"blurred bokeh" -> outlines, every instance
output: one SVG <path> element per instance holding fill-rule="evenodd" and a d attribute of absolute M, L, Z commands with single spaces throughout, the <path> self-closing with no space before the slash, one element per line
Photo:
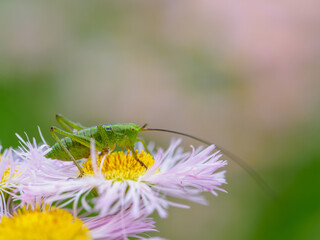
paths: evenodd
<path fill-rule="evenodd" d="M 31 1 L 1 0 L 0 5 L 0 138 L 3 147 L 17 146 L 18 142 L 15 133 L 33 136 L 40 140 L 37 127 L 39 125 L 48 143 L 53 143 L 49 131 L 50 125 L 56 125 L 55 114 L 61 113 L 72 119 L 89 126 L 105 123 L 120 122 L 148 123 L 150 127 L 164 128 L 186 132 L 218 144 L 242 157 L 259 173 L 277 194 L 277 200 L 273 201 L 254 181 L 248 174 L 231 160 L 227 168 L 228 194 L 222 193 L 217 197 L 208 194 L 209 206 L 191 205 L 191 209 L 170 209 L 168 219 L 156 219 L 161 236 L 170 239 L 320 239 L 320 96 L 320 2 L 311 0 L 299 1 L 253 1 L 204 1 Z M 162 133 L 144 133 L 143 138 L 157 142 L 158 146 L 167 147 L 173 135 Z M 184 148 L 189 149 L 189 144 L 200 144 L 184 138 Z"/>

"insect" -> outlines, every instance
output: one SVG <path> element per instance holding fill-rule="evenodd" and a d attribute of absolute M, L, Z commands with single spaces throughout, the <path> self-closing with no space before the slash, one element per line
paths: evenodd
<path fill-rule="evenodd" d="M 73 161 L 80 171 L 80 177 L 85 173 L 77 161 L 80 159 L 90 157 L 91 139 L 94 139 L 95 149 L 103 154 L 107 154 L 113 151 L 116 146 L 128 149 L 136 160 L 144 167 L 148 169 L 146 165 L 142 161 L 138 159 L 134 146 L 136 142 L 141 142 L 146 150 L 148 151 L 145 143 L 142 139 L 138 137 L 139 132 L 144 131 L 158 131 L 167 132 L 184 136 L 197 140 L 207 145 L 211 145 L 212 143 L 185 133 L 165 129 L 151 128 L 146 128 L 147 124 L 140 126 L 132 123 L 124 124 L 109 124 L 99 125 L 87 128 L 66 118 L 59 114 L 55 115 L 57 121 L 65 130 L 60 129 L 52 126 L 50 131 L 53 137 L 57 142 L 52 146 L 50 151 L 45 155 L 46 157 L 65 161 Z M 260 186 L 264 191 L 273 196 L 273 192 L 267 184 L 256 171 L 252 168 L 243 160 L 232 153 L 216 145 L 216 147 L 222 151 L 245 170 Z M 57 135 L 57 133 L 65 136 L 64 138 L 60 139 Z"/>
<path fill-rule="evenodd" d="M 144 145 L 145 149 L 147 149 L 143 140 L 138 137 L 138 133 L 144 129 L 146 125 L 141 127 L 133 123 L 125 124 L 107 124 L 95 126 L 87 128 L 66 118 L 59 114 L 55 115 L 57 121 L 65 130 L 60 129 L 52 126 L 50 131 L 52 136 L 57 142 L 52 147 L 50 151 L 45 155 L 46 157 L 65 161 L 73 161 L 80 171 L 80 177 L 84 174 L 83 170 L 76 160 L 89 157 L 90 155 L 91 139 L 94 139 L 95 149 L 103 154 L 111 152 L 118 146 L 130 150 L 133 156 L 141 165 L 147 169 L 146 165 L 138 159 L 136 152 L 134 150 L 134 144 L 139 141 Z M 57 133 L 65 136 L 64 138 L 60 139 L 57 135 Z"/>

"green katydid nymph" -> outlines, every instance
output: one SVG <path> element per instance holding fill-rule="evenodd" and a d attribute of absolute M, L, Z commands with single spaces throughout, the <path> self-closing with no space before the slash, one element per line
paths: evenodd
<path fill-rule="evenodd" d="M 148 169 L 147 167 L 137 156 L 134 146 L 136 142 L 141 142 L 143 145 L 146 151 L 148 151 L 145 143 L 142 139 L 138 137 L 139 132 L 144 131 L 159 131 L 173 133 L 191 138 L 201 142 L 207 145 L 211 145 L 212 143 L 185 133 L 170 130 L 153 128 L 146 128 L 146 124 L 141 126 L 132 123 L 124 124 L 106 124 L 89 127 L 85 127 L 66 118 L 57 113 L 56 118 L 57 121 L 65 130 L 60 129 L 55 127 L 51 127 L 51 133 L 53 137 L 57 142 L 51 148 L 45 157 L 55 159 L 66 161 L 73 161 L 80 171 L 80 177 L 85 173 L 77 161 L 77 160 L 90 157 L 91 140 L 94 139 L 95 149 L 103 154 L 107 154 L 113 151 L 116 146 L 129 150 L 136 161 L 138 161 L 144 168 Z M 267 184 L 254 169 L 249 166 L 246 162 L 230 152 L 216 145 L 216 147 L 222 151 L 245 170 L 265 191 L 272 195 L 273 195 L 272 191 Z M 57 135 L 57 133 L 65 136 L 64 138 L 60 139 Z"/>
<path fill-rule="evenodd" d="M 128 124 L 107 124 L 95 126 L 87 128 L 64 117 L 57 113 L 56 119 L 65 130 L 60 129 L 55 127 L 51 127 L 51 133 L 53 137 L 57 142 L 45 156 L 48 158 L 56 159 L 66 161 L 73 161 L 80 171 L 80 176 L 82 176 L 84 172 L 76 160 L 89 157 L 90 155 L 91 139 L 94 139 L 95 148 L 99 152 L 107 154 L 113 151 L 116 146 L 130 150 L 133 156 L 141 165 L 147 169 L 147 167 L 143 162 L 138 159 L 136 152 L 134 148 L 135 143 L 139 141 L 143 143 L 144 147 L 147 149 L 143 140 L 137 137 L 139 132 L 145 130 L 145 126 L 141 127 L 135 124 L 130 123 Z M 60 140 L 56 133 L 66 136 Z"/>

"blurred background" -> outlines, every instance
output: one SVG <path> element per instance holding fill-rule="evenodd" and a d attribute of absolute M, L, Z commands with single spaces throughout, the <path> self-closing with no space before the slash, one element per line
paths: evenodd
<path fill-rule="evenodd" d="M 320 2 L 311 0 L 299 1 L 256 1 L 252 0 L 238 1 L 188 1 L 38 1 L 1 0 L 0 5 L 0 140 L 3 147 L 18 146 L 18 141 L 14 133 L 27 134 L 40 140 L 37 128 L 39 125 L 47 142 L 53 143 L 49 131 L 50 125 L 56 125 L 55 114 L 60 113 L 87 126 L 104 123 L 129 122 L 186 132 L 220 145 L 246 160 L 265 180 L 277 194 L 277 201 L 273 201 L 255 182 L 248 174 L 231 160 L 226 168 L 228 185 L 223 186 L 229 194 L 220 193 L 218 197 L 207 194 L 209 206 L 192 205 L 190 210 L 170 208 L 169 219 L 156 219 L 160 233 L 154 234 L 170 239 L 320 239 L 320 124 Z M 173 136 L 165 133 L 144 133 L 142 137 L 166 148 Z M 190 144 L 198 146 L 198 142 L 184 138 L 184 148 L 189 149 Z"/>

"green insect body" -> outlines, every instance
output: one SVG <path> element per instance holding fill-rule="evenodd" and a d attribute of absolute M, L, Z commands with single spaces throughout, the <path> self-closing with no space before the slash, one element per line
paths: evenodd
<path fill-rule="evenodd" d="M 98 149 L 96 150 L 103 152 L 107 152 L 111 151 L 114 147 L 116 145 L 123 148 L 130 149 L 130 150 L 134 148 L 134 144 L 138 141 L 137 137 L 141 127 L 134 124 L 105 124 L 107 125 L 96 126 L 88 128 L 83 129 L 73 133 L 77 137 L 83 137 L 91 139 L 94 139 Z M 79 141 L 74 140 L 70 137 L 66 137 L 60 140 L 61 142 L 71 154 L 75 160 L 86 158 L 90 155 L 90 148 L 84 145 Z M 51 149 L 46 155 L 47 158 L 59 159 L 60 160 L 69 161 L 71 160 L 68 154 L 64 150 L 58 142 L 53 145 Z M 103 133 L 97 129 L 101 127 Z"/>
<path fill-rule="evenodd" d="M 138 139 L 138 133 L 143 130 L 145 126 L 141 127 L 135 124 L 130 123 L 128 124 L 110 124 L 100 125 L 88 128 L 67 119 L 58 114 L 56 115 L 56 119 L 65 130 L 60 129 L 55 127 L 51 127 L 51 133 L 53 137 L 57 142 L 52 147 L 45 157 L 55 159 L 66 161 L 73 161 L 80 171 L 80 177 L 84 174 L 83 170 L 76 160 L 89 157 L 92 140 L 93 138 L 96 151 L 103 153 L 109 153 L 117 146 L 130 150 L 133 156 L 141 165 L 147 169 L 146 165 L 138 159 L 137 155 L 134 149 L 134 144 L 139 141 L 142 142 L 146 149 L 146 146 L 142 139 Z M 64 138 L 60 139 L 56 133 L 66 136 Z"/>

